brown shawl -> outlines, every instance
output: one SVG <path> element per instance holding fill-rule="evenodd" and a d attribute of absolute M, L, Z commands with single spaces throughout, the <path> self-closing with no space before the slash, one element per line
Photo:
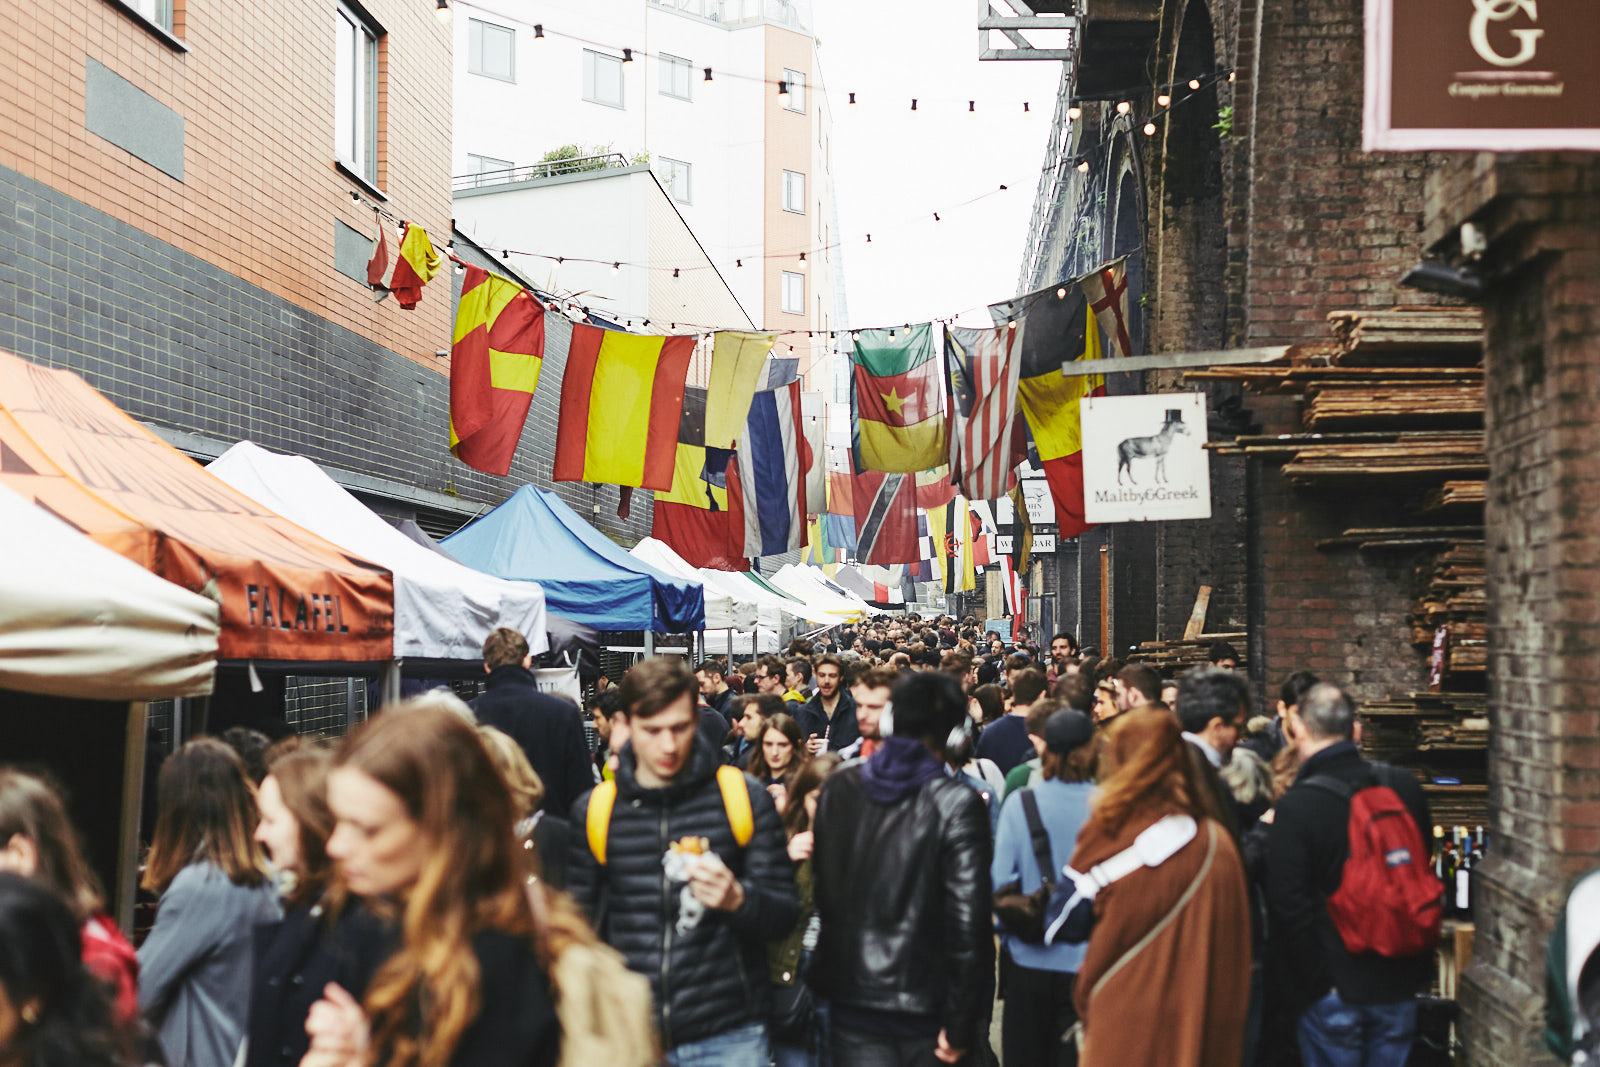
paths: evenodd
<path fill-rule="evenodd" d="M 1137 1063 L 1170 1067 L 1236 1067 L 1241 1058 L 1249 989 L 1251 941 L 1246 880 L 1235 842 L 1214 819 L 1201 818 L 1195 839 L 1157 868 L 1141 868 L 1100 892 L 1095 901 L 1096 923 L 1074 989 L 1074 1000 L 1085 1029 L 1079 1067 L 1128 1067 Z M 1084 872 L 1132 844 L 1137 835 L 1169 811 L 1134 815 L 1116 836 L 1108 835 L 1092 821 L 1083 829 L 1071 865 Z"/>

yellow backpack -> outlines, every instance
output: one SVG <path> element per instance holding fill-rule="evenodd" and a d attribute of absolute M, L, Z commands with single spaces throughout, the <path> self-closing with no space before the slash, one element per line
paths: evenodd
<path fill-rule="evenodd" d="M 753 836 L 753 811 L 743 772 L 732 766 L 720 766 L 717 771 L 716 777 L 729 823 L 738 847 L 746 847 Z M 586 833 L 591 852 L 601 866 L 606 866 L 609 825 L 617 794 L 617 785 L 613 780 L 603 782 L 594 788 L 591 794 L 586 819 Z"/>

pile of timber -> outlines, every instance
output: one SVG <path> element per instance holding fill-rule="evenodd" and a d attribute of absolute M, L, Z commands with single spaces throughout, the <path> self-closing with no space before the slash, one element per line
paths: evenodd
<path fill-rule="evenodd" d="M 1165 677 L 1173 677 L 1192 667 L 1209 663 L 1209 648 L 1216 641 L 1228 642 L 1243 657 L 1248 633 L 1229 633 L 1202 634 L 1197 638 L 1189 640 L 1155 641 L 1142 642 L 1128 657 L 1129 663 L 1144 663 L 1153 667 Z M 1242 657 L 1238 664 L 1241 668 L 1246 665 Z"/>
<path fill-rule="evenodd" d="M 1388 310 L 1351 310 L 1331 312 L 1328 316 L 1339 348 L 1332 360 L 1335 365 L 1354 366 L 1434 365 L 1460 359 L 1462 355 L 1475 356 L 1481 351 L 1483 327 L 1481 310 L 1477 308 L 1398 307 Z"/>
<path fill-rule="evenodd" d="M 1483 823 L 1486 815 L 1485 753 L 1488 740 L 1487 696 L 1480 692 L 1418 692 L 1361 706 L 1362 748 L 1365 757 L 1409 768 L 1423 785 L 1435 822 L 1447 825 L 1475 825 Z"/>
<path fill-rule="evenodd" d="M 1484 387 L 1481 373 L 1443 380 L 1412 380 L 1407 377 L 1307 384 L 1303 419 L 1307 428 L 1313 430 L 1389 427 L 1399 423 L 1409 427 L 1482 427 L 1484 412 Z"/>
<path fill-rule="evenodd" d="M 1444 674 L 1484 674 L 1487 666 L 1487 601 L 1485 580 L 1486 546 L 1481 537 L 1451 541 L 1438 556 L 1418 566 L 1417 574 L 1419 591 L 1414 606 L 1412 622 L 1413 640 L 1416 645 L 1432 647 L 1442 629 L 1444 642 Z"/>
<path fill-rule="evenodd" d="M 1482 509 L 1486 502 L 1486 480 L 1448 480 L 1440 487 L 1429 491 L 1422 497 L 1421 510 L 1426 513 L 1432 513 L 1462 509 Z"/>
<path fill-rule="evenodd" d="M 1452 480 L 1460 481 L 1486 477 L 1488 471 L 1482 431 L 1399 431 L 1383 431 L 1242 436 L 1208 445 L 1214 452 L 1224 455 L 1243 455 L 1281 461 L 1282 471 L 1296 486 L 1307 487 L 1350 485 L 1354 483 L 1387 483 L 1399 489 L 1416 486 L 1415 496 L 1419 507 L 1428 487 Z"/>

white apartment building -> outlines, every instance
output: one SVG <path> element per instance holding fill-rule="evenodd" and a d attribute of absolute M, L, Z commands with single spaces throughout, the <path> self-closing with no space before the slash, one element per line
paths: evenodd
<path fill-rule="evenodd" d="M 831 175 L 831 106 L 804 0 L 453 0 L 455 47 L 453 166 L 458 190 L 550 176 L 553 168 L 540 165 L 547 155 L 573 145 L 580 154 L 621 154 L 613 163 L 646 162 L 750 321 L 770 331 L 836 330 L 833 182 Z M 546 255 L 609 260 L 618 248 L 639 247 L 649 236 L 627 232 L 639 224 L 638 212 L 597 212 L 580 220 L 560 219 L 515 243 L 496 239 L 495 196 L 473 204 L 477 239 Z M 828 337 L 780 337 L 777 353 L 798 355 L 809 390 L 828 390 L 829 382 L 819 376 L 830 350 Z M 596 286 L 587 303 L 618 321 L 648 317 L 653 309 L 638 296 L 641 286 Z M 535 278 L 545 275 L 536 259 L 524 265 Z M 704 325 L 743 326 L 742 318 Z"/>

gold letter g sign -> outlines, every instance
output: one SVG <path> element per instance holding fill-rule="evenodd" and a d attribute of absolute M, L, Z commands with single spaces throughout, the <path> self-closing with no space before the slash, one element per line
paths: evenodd
<path fill-rule="evenodd" d="M 1508 32 L 1519 41 L 1520 48 L 1514 56 L 1506 57 L 1496 52 L 1488 40 L 1489 22 L 1502 22 L 1511 18 L 1520 10 L 1525 12 L 1530 21 L 1537 21 L 1536 0 L 1472 0 L 1475 9 L 1469 25 L 1469 38 L 1473 48 L 1484 61 L 1498 67 L 1514 67 L 1529 62 L 1534 56 L 1537 42 L 1543 33 L 1543 29 L 1514 29 Z"/>

